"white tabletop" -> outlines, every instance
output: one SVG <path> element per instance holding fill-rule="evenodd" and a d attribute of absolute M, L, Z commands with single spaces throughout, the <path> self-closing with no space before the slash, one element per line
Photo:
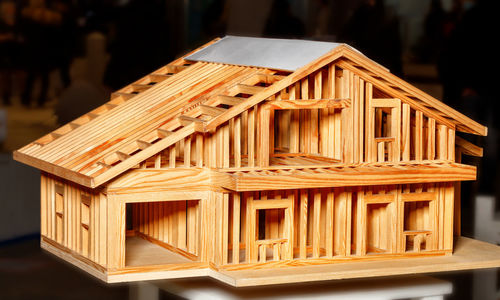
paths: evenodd
<path fill-rule="evenodd" d="M 291 284 L 259 287 L 241 288 L 231 287 L 210 278 L 167 280 L 137 283 L 131 290 L 131 300 L 140 299 L 154 300 L 158 299 L 158 290 L 162 290 L 187 299 L 198 299 L 202 300 L 221 299 L 345 299 L 353 300 L 370 299 L 378 299 L 382 300 L 407 298 L 418 299 L 443 299 L 443 296 L 452 292 L 452 283 L 427 276 L 405 276 L 403 277 L 389 277 L 372 279 L 342 280 L 311 283 Z"/>

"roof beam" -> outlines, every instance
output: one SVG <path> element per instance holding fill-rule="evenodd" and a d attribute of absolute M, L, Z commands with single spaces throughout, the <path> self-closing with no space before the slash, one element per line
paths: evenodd
<path fill-rule="evenodd" d="M 221 104 L 229 105 L 230 106 L 234 106 L 239 104 L 245 101 L 248 98 L 230 96 L 224 95 L 218 95 L 217 97 L 217 101 Z"/>
<path fill-rule="evenodd" d="M 141 140 L 137 140 L 136 142 L 138 146 L 141 150 L 143 150 L 151 146 L 152 144 L 148 142 Z"/>
<path fill-rule="evenodd" d="M 238 92 L 240 93 L 254 95 L 259 93 L 266 88 L 261 86 L 257 86 L 242 84 L 237 84 L 235 87 Z"/>
<path fill-rule="evenodd" d="M 280 110 L 291 109 L 313 109 L 336 108 L 342 108 L 349 107 L 351 102 L 350 99 L 321 99 L 319 100 L 292 100 L 266 101 L 265 105 L 270 109 Z"/>
<path fill-rule="evenodd" d="M 205 126 L 205 131 L 209 131 L 213 132 L 220 125 L 244 111 L 249 109 L 255 105 L 261 102 L 285 88 L 291 85 L 311 73 L 312 73 L 338 58 L 342 55 L 342 53 L 347 46 L 341 45 L 321 57 L 306 65 L 298 69 L 294 72 L 281 80 L 268 87 L 263 89 L 261 92 L 250 97 L 245 101 L 231 108 L 225 113 L 209 121 Z"/>
<path fill-rule="evenodd" d="M 456 135 L 455 139 L 455 143 L 462 151 L 462 153 L 468 155 L 478 157 L 483 157 L 483 148 L 473 144 L 470 142 Z"/>
<path fill-rule="evenodd" d="M 117 151 L 116 154 L 121 161 L 123 161 L 131 157 L 131 155 L 125 153 L 120 151 Z"/>
<path fill-rule="evenodd" d="M 207 115 L 213 117 L 215 117 L 226 111 L 227 109 L 202 104 L 199 106 L 202 114 Z"/>
<path fill-rule="evenodd" d="M 473 131 L 464 131 L 466 132 L 473 133 L 485 136 L 487 135 L 487 128 L 443 103 L 420 90 L 394 75 L 389 72 L 377 64 L 365 57 L 360 55 L 347 47 L 344 51 L 344 56 L 355 63 L 361 65 L 366 69 L 376 74 L 386 81 L 396 84 L 399 87 L 403 87 L 405 91 L 420 98 L 425 102 L 433 107 L 437 110 L 442 112 L 456 121 L 456 122 L 462 124 L 457 124 L 457 129 L 463 130 L 463 127 L 467 127 Z"/>
<path fill-rule="evenodd" d="M 157 132 L 160 138 L 164 138 L 172 134 L 174 132 L 170 131 L 160 128 L 159 129 L 158 127 Z"/>
<path fill-rule="evenodd" d="M 137 94 L 133 94 L 121 92 L 113 92 L 111 95 L 111 100 L 115 99 L 116 98 L 120 97 L 126 101 L 135 96 Z"/>
<path fill-rule="evenodd" d="M 359 76 L 364 80 L 370 82 L 375 86 L 382 91 L 402 100 L 403 102 L 408 104 L 412 107 L 435 119 L 441 124 L 448 126 L 450 128 L 455 128 L 455 124 L 449 120 L 443 117 L 436 112 L 431 109 L 424 106 L 425 105 L 420 104 L 415 101 L 410 99 L 402 93 L 390 87 L 385 83 L 356 68 L 345 61 L 340 60 L 336 63 L 341 68 L 349 70 L 355 73 Z"/>
<path fill-rule="evenodd" d="M 191 123 L 195 123 L 203 124 L 204 121 L 200 119 L 187 116 L 183 115 L 182 115 L 178 117 L 179 121 L 181 122 L 182 126 L 187 126 L 191 124 Z"/>

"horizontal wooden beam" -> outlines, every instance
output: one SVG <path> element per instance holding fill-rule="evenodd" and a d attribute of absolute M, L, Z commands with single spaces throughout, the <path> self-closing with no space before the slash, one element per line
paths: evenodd
<path fill-rule="evenodd" d="M 41 170 L 59 177 L 67 179 L 81 185 L 89 187 L 94 187 L 93 183 L 93 179 L 91 177 L 65 168 L 45 161 L 26 154 L 22 153 L 18 151 L 14 151 L 13 156 L 14 160 L 21 162 Z"/>
<path fill-rule="evenodd" d="M 476 167 L 454 163 L 452 164 L 443 164 L 439 166 L 433 165 L 414 166 L 406 168 L 404 167 L 379 167 L 335 168 L 324 168 L 322 173 L 318 174 L 313 172 L 304 172 L 308 169 L 298 170 L 294 170 L 285 174 L 277 172 L 269 177 L 269 171 L 231 174 L 232 182 L 222 187 L 239 191 L 276 190 L 289 189 L 335 187 L 360 186 L 422 183 L 464 181 L 476 179 Z"/>
<path fill-rule="evenodd" d="M 154 74 L 149 74 L 148 77 L 151 82 L 160 82 L 171 77 L 172 75 Z"/>
<path fill-rule="evenodd" d="M 230 106 L 234 106 L 239 104 L 245 101 L 248 98 L 230 96 L 224 95 L 218 95 L 217 97 L 217 101 L 221 104 L 229 105 Z"/>
<path fill-rule="evenodd" d="M 351 99 L 330 99 L 308 100 L 299 100 L 293 100 L 267 101 L 265 105 L 269 109 L 279 110 L 292 109 L 314 109 L 333 108 L 337 108 L 339 109 L 349 107 L 351 103 Z"/>
<path fill-rule="evenodd" d="M 257 94 L 265 89 L 266 88 L 261 86 L 257 86 L 242 84 L 238 84 L 237 83 L 236 88 L 239 93 L 248 94 L 252 95 Z"/>
<path fill-rule="evenodd" d="M 204 129 L 205 121 L 204 121 L 200 119 L 187 116 L 183 115 L 182 115 L 178 117 L 178 119 L 182 126 L 186 127 L 191 125 L 195 126 L 194 127 L 195 132 L 204 132 Z"/>
<path fill-rule="evenodd" d="M 253 201 L 252 206 L 253 208 L 258 209 L 274 209 L 287 208 L 291 207 L 291 202 L 287 200 L 281 200 L 270 199 L 266 200 L 259 200 Z"/>
<path fill-rule="evenodd" d="M 473 144 L 470 142 L 458 136 L 455 137 L 455 142 L 456 146 L 460 148 L 462 151 L 462 153 L 468 155 L 478 157 L 483 157 L 483 148 Z"/>
<path fill-rule="evenodd" d="M 211 171 L 203 168 L 169 168 L 167 169 L 137 169 L 117 178 L 109 183 L 107 187 L 107 192 L 112 192 L 118 195 L 129 194 L 145 193 L 150 192 L 154 193 L 163 192 L 184 192 L 188 194 L 192 192 L 205 191 L 210 190 L 211 182 Z"/>
<path fill-rule="evenodd" d="M 199 106 L 202 114 L 207 115 L 213 117 L 220 115 L 220 114 L 225 112 L 227 109 L 202 104 Z"/>

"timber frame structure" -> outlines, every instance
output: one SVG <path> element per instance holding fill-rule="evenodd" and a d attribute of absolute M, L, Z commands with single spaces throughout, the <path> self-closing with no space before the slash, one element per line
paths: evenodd
<path fill-rule="evenodd" d="M 114 93 L 109 102 L 14 152 L 14 159 L 41 170 L 41 246 L 104 281 L 112 282 L 211 275 L 222 280 L 222 272 L 328 264 L 341 262 L 355 264 L 365 260 L 386 260 L 395 258 L 450 255 L 453 250 L 453 235 L 460 235 L 459 181 L 476 179 L 476 167 L 459 163 L 462 154 L 482 156 L 482 149 L 455 135 L 457 131 L 481 135 L 488 134 L 486 128 L 393 75 L 386 69 L 345 44 L 323 43 L 332 48 L 293 70 L 190 59 L 189 55 L 180 58 Z M 220 47 L 238 36 L 213 41 L 190 53 Z M 271 46 L 280 40 L 250 39 Z M 299 41 L 310 47 L 320 42 Z"/>

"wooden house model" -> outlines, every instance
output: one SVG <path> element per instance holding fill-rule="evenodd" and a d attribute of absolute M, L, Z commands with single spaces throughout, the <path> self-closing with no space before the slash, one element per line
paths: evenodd
<path fill-rule="evenodd" d="M 486 128 L 404 81 L 348 45 L 313 41 L 265 39 L 228 36 L 211 42 L 114 93 L 109 102 L 14 152 L 14 159 L 41 170 L 41 247 L 105 281 L 113 282 L 209 275 L 227 282 L 231 271 L 325 265 L 342 262 L 353 266 L 363 260 L 385 260 L 406 257 L 451 255 L 454 248 L 453 237 L 460 234 L 459 181 L 476 180 L 476 167 L 459 163 L 462 154 L 482 156 L 482 149 L 457 136 L 456 131 L 486 136 Z"/>

